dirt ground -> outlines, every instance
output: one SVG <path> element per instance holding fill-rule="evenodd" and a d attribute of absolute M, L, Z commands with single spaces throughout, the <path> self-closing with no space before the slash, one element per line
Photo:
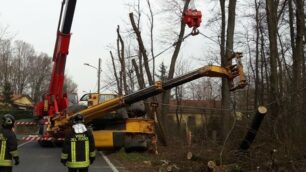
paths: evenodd
<path fill-rule="evenodd" d="M 158 144 L 158 154 L 151 153 L 147 152 L 141 153 L 126 153 L 123 149 L 115 153 L 109 154 L 108 157 L 112 160 L 120 162 L 127 170 L 132 172 L 136 171 L 143 172 L 157 172 L 172 171 L 195 172 L 204 172 L 208 170 L 206 166 L 208 159 L 202 157 L 202 155 L 212 150 L 205 151 L 207 152 L 205 153 L 201 151 L 194 148 L 191 152 L 196 152 L 197 156 L 198 155 L 202 154 L 201 157 L 197 157 L 192 160 L 187 160 L 187 154 L 188 150 L 186 145 L 181 145 L 183 144 L 179 142 L 171 141 L 173 142 L 166 147 Z"/>
<path fill-rule="evenodd" d="M 261 144 L 255 145 L 252 147 L 247 155 L 243 155 L 237 156 L 233 150 L 234 149 L 225 149 L 222 155 L 223 164 L 222 168 L 217 166 L 217 170 L 210 170 L 208 167 L 208 162 L 215 162 L 216 166 L 220 164 L 220 157 L 221 147 L 210 143 L 194 144 L 188 149 L 186 144 L 181 141 L 172 140 L 167 147 L 158 145 L 158 153 L 157 155 L 150 153 L 127 153 L 123 150 L 107 155 L 111 160 L 119 162 L 125 167 L 127 171 L 134 172 L 174 172 L 178 171 L 183 172 L 239 172 L 243 171 L 246 172 L 250 171 L 263 172 L 272 172 L 270 171 L 287 172 L 291 171 L 300 172 L 306 171 L 306 156 L 296 159 L 289 158 L 285 153 L 280 150 L 273 152 L 266 150 L 267 144 Z M 188 150 L 196 156 L 190 160 L 187 159 L 187 154 Z"/>

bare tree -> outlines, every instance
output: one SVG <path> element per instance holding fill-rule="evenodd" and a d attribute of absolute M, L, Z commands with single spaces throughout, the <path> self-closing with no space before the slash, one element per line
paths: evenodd
<path fill-rule="evenodd" d="M 0 85 L 2 85 L 9 80 L 10 76 L 10 68 L 12 60 L 12 52 L 11 41 L 10 39 L 6 39 L 2 40 L 0 38 L 0 56 L 1 66 L 0 66 L 2 70 L 1 71 L 1 81 Z"/>
<path fill-rule="evenodd" d="M 34 102 L 37 102 L 41 97 L 42 96 L 47 93 L 51 75 L 51 58 L 46 54 L 41 54 L 37 56 L 30 58 L 30 65 L 33 67 L 30 72 L 31 77 L 29 79 L 29 83 L 31 90 L 31 97 L 33 98 Z"/>
<path fill-rule="evenodd" d="M 295 49 L 294 47 L 295 52 L 295 56 L 293 56 L 293 69 L 295 80 L 294 78 L 295 82 L 294 85 L 296 86 L 295 90 L 302 90 L 303 86 L 305 86 L 306 81 L 305 80 L 305 55 L 304 53 L 305 49 L 305 45 L 303 42 L 303 36 L 305 33 L 305 16 L 306 16 L 304 11 L 305 5 L 305 0 L 297 0 L 296 2 L 295 0 L 296 6 L 296 34 Z M 306 95 L 305 94 L 301 94 L 306 93 L 305 89 L 300 95 L 299 93 L 297 96 L 297 107 L 303 107 L 302 104 L 306 105 L 305 104 L 306 100 L 305 96 L 304 98 L 302 97 Z M 305 108 L 298 109 L 296 113 L 301 113 L 302 111 L 305 116 L 306 112 L 305 111 L 303 112 L 306 108 L 304 107 Z"/>
<path fill-rule="evenodd" d="M 236 9 L 236 0 L 230 0 L 229 2 L 228 9 L 227 30 L 226 29 L 226 20 L 225 15 L 226 17 L 225 8 L 225 1 L 221 0 L 220 0 L 221 14 L 222 15 L 221 20 L 221 41 L 220 46 L 221 52 L 220 50 L 221 58 L 221 66 L 225 67 L 231 64 L 231 61 L 229 61 L 229 58 L 233 52 L 234 40 L 235 23 Z M 226 78 L 222 78 L 222 108 L 227 110 L 222 111 L 223 120 L 222 125 L 223 126 L 221 134 L 223 139 L 224 139 L 228 132 L 230 128 L 230 123 L 231 119 L 229 108 L 230 110 L 230 93 L 228 80 Z M 227 31 L 226 37 L 225 35 L 225 31 Z"/>
<path fill-rule="evenodd" d="M 137 38 L 137 40 L 141 54 L 144 60 L 144 65 L 146 72 L 148 81 L 150 85 L 154 85 L 153 80 L 149 65 L 149 60 L 147 52 L 142 38 L 141 33 L 135 22 L 134 16 L 133 13 L 130 13 L 129 15 L 132 26 Z"/>
<path fill-rule="evenodd" d="M 266 6 L 267 20 L 269 36 L 270 60 L 270 84 L 271 82 L 270 89 L 270 101 L 276 102 L 271 106 L 271 111 L 274 117 L 275 116 L 276 117 L 278 113 L 279 101 L 279 89 L 277 73 L 277 60 L 278 56 L 277 37 L 277 13 L 278 1 L 270 0 L 266 0 Z"/>
<path fill-rule="evenodd" d="M 148 16 L 148 19 L 150 23 L 150 43 L 151 47 L 150 47 L 152 59 L 153 59 L 153 67 L 152 74 L 153 72 L 152 77 L 154 83 L 155 81 L 155 61 L 154 44 L 154 38 L 153 40 L 154 36 L 153 32 L 154 30 L 154 15 L 150 0 L 147 0 L 147 4 L 149 9 L 149 13 L 150 12 Z"/>
<path fill-rule="evenodd" d="M 120 28 L 118 24 L 117 29 L 117 47 L 118 57 L 120 64 L 121 68 L 120 73 L 121 75 L 120 82 L 123 87 L 125 94 L 129 94 L 127 83 L 126 65 L 125 61 L 126 61 L 125 57 L 125 53 L 124 42 L 120 33 Z"/>
<path fill-rule="evenodd" d="M 122 95 L 122 86 L 119 76 L 118 77 L 115 61 L 115 59 L 113 55 L 112 51 L 110 51 L 110 55 L 112 60 L 112 64 L 114 73 L 114 75 L 116 82 L 117 87 L 118 95 Z"/>
<path fill-rule="evenodd" d="M 172 55 L 171 60 L 169 71 L 167 77 L 167 79 L 173 79 L 175 71 L 176 62 L 181 48 L 182 43 L 184 39 L 185 29 L 186 24 L 182 21 L 181 21 L 180 25 L 180 29 L 175 46 L 174 51 Z M 169 109 L 168 105 L 170 101 L 170 96 L 171 90 L 170 90 L 168 91 L 167 91 L 161 95 L 162 97 L 162 101 L 161 116 L 162 122 L 166 127 L 165 122 L 166 124 L 166 114 L 168 113 Z M 181 14 L 182 16 L 183 11 L 187 10 L 190 2 L 189 0 L 185 1 L 183 9 Z"/>
<path fill-rule="evenodd" d="M 132 27 L 134 32 L 135 32 L 138 44 L 139 50 L 139 60 L 142 56 L 144 61 L 145 62 L 143 62 L 147 77 L 147 78 L 149 85 L 153 85 L 154 84 L 154 80 L 150 70 L 148 54 L 147 53 L 146 48 L 144 45 L 144 44 L 140 30 L 135 21 L 133 13 L 130 13 L 129 16 Z M 156 127 L 157 127 L 158 134 L 159 138 L 164 145 L 167 145 L 167 141 L 165 136 L 163 126 L 162 128 L 163 123 L 160 123 L 160 116 L 157 116 L 157 120 L 158 122 Z M 145 102 L 146 110 L 148 112 L 148 116 L 153 119 L 153 113 L 150 111 L 149 104 Z M 134 60 L 133 65 L 135 69 L 140 69 L 138 72 L 139 76 L 138 74 L 139 78 L 141 74 L 140 73 L 141 69 L 139 68 L 137 66 Z M 151 98 L 152 101 L 156 102 L 157 99 L 158 98 L 155 97 Z M 144 77 L 138 79 L 141 80 L 144 78 Z M 141 82 L 138 83 L 142 84 Z"/>
<path fill-rule="evenodd" d="M 29 65 L 30 58 L 34 57 L 35 51 L 33 47 L 29 44 L 23 41 L 15 41 L 15 45 L 14 49 L 15 49 L 14 53 L 14 57 L 12 65 L 12 82 L 14 87 L 13 91 L 14 89 L 15 94 L 23 94 L 27 85 L 29 77 L 30 77 L 30 69 L 33 67 Z"/>

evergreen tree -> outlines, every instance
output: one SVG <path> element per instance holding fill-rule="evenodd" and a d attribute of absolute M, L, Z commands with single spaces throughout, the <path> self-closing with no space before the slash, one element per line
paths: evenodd
<path fill-rule="evenodd" d="M 163 82 L 167 80 L 168 79 L 167 72 L 167 68 L 164 64 L 163 62 L 162 62 L 159 67 L 159 70 L 158 70 L 160 74 L 161 75 L 156 74 L 156 75 L 159 79 L 160 80 Z"/>
<path fill-rule="evenodd" d="M 4 99 L 3 101 L 6 107 L 7 106 L 12 105 L 13 101 L 12 102 L 12 97 L 13 93 L 11 89 L 11 84 L 9 82 L 5 82 L 3 87 L 3 91 L 2 94 Z"/>

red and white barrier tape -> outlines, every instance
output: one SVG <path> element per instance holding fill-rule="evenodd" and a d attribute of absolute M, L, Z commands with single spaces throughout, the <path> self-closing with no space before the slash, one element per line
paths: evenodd
<path fill-rule="evenodd" d="M 36 125 L 38 123 L 34 122 L 17 122 L 14 124 L 19 125 Z"/>
<path fill-rule="evenodd" d="M 33 122 L 15 122 L 16 125 L 36 125 L 39 123 Z M 47 122 L 43 122 L 45 123 L 41 123 L 40 125 L 46 125 L 50 124 Z"/>
<path fill-rule="evenodd" d="M 53 140 L 62 141 L 64 140 L 64 138 L 60 138 L 46 137 L 41 137 L 37 135 L 32 135 L 28 136 L 25 136 L 20 139 L 20 140 L 27 141 L 49 141 Z"/>

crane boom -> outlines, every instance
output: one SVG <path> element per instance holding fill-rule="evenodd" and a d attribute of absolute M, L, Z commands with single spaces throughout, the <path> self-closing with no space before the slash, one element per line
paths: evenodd
<path fill-rule="evenodd" d="M 239 80 L 237 86 L 231 85 L 231 90 L 242 88 L 246 85 L 246 82 L 243 70 L 243 67 L 240 61 L 241 53 L 236 53 L 235 57 L 237 64 L 227 67 L 223 67 L 211 65 L 204 66 L 188 73 L 164 82 L 158 81 L 153 85 L 128 95 L 115 98 L 107 101 L 77 112 L 84 116 L 86 122 L 89 122 L 106 114 L 109 112 L 119 109 L 127 105 L 130 105 L 141 100 L 143 100 L 153 96 L 155 96 L 170 89 L 183 84 L 194 80 L 203 77 L 213 77 L 228 78 L 232 83 L 236 76 Z M 69 121 L 69 118 L 73 117 L 75 114 L 63 119 L 57 118 L 54 129 L 56 130 L 67 125 Z"/>
<path fill-rule="evenodd" d="M 163 92 L 175 87 L 191 81 L 205 76 L 216 77 L 231 77 L 231 72 L 224 68 L 218 66 L 208 65 L 210 66 L 205 66 L 193 71 L 183 75 L 167 81 L 163 83 L 160 81 L 155 82 L 155 84 L 149 87 L 128 95 L 116 98 L 84 110 L 79 112 L 83 115 L 86 120 L 91 120 L 104 114 L 105 113 L 124 107 L 125 105 L 129 105 L 138 101 L 146 99 L 150 97 L 155 96 Z"/>
<path fill-rule="evenodd" d="M 44 95 L 43 100 L 36 105 L 35 110 L 37 116 L 41 117 L 45 116 L 52 117 L 56 114 L 62 111 L 68 107 L 68 101 L 67 94 L 63 94 L 64 81 L 64 77 L 66 61 L 67 56 L 69 52 L 69 45 L 70 41 L 71 33 L 70 34 L 74 13 L 77 0 L 63 0 L 60 14 L 59 19 L 57 31 L 57 36 L 54 49 L 53 58 L 53 66 L 49 89 L 48 94 Z M 63 12 L 65 6 L 65 10 L 63 14 Z"/>

